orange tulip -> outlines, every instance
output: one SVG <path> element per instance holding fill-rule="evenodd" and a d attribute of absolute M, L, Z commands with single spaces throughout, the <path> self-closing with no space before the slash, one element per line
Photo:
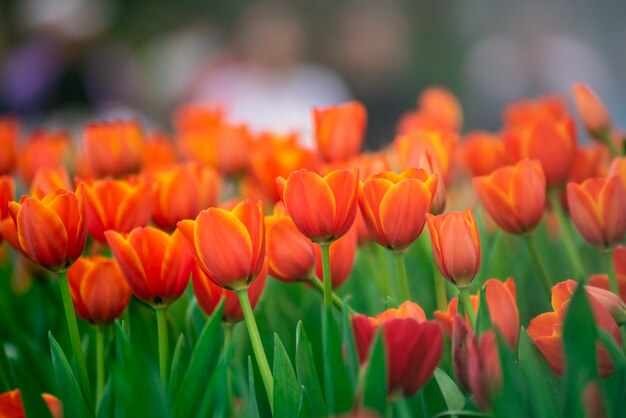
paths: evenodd
<path fill-rule="evenodd" d="M 399 174 L 387 171 L 372 175 L 361 185 L 359 196 L 359 203 L 363 219 L 373 240 L 380 245 L 397 252 L 403 251 L 416 240 L 421 233 L 424 226 L 426 213 L 429 213 L 438 185 L 438 179 L 436 175 L 429 175 L 424 169 L 409 169 Z"/>
<path fill-rule="evenodd" d="M 155 182 L 154 205 L 153 217 L 154 221 L 160 228 L 167 229 L 175 227 L 178 221 L 186 219 L 194 219 L 200 211 L 217 205 L 220 191 L 220 177 L 214 168 L 194 163 L 188 163 L 156 174 Z"/>
<path fill-rule="evenodd" d="M 620 297 L 612 293 L 610 290 L 592 285 L 585 285 L 584 288 L 588 296 L 593 298 L 609 312 L 613 318 L 618 324 L 626 322 L 626 304 L 622 301 Z M 552 297 L 558 301 L 557 303 L 563 303 L 572 297 L 578 285 L 577 281 L 571 280 L 566 280 L 555 285 L 552 290 Z"/>
<path fill-rule="evenodd" d="M 594 178 L 586 180 L 582 184 L 568 183 L 567 188 L 568 205 L 573 222 L 583 237 L 593 246 L 606 249 L 613 247 L 621 241 L 626 233 L 626 193 L 620 179 L 616 176 L 609 178 Z"/>
<path fill-rule="evenodd" d="M 178 109 L 174 117 L 174 125 L 178 133 L 195 131 L 196 132 L 205 132 L 215 128 L 223 122 L 224 118 L 224 110 L 218 106 L 209 106 L 198 104 L 187 104 Z"/>
<path fill-rule="evenodd" d="M 515 162 L 525 158 L 535 159 L 540 162 L 544 170 L 548 185 L 557 185 L 563 183 L 569 176 L 575 156 L 576 146 L 576 132 L 572 118 L 564 117 L 560 119 L 540 119 L 535 122 L 530 122 L 507 129 L 504 134 L 504 146 Z"/>
<path fill-rule="evenodd" d="M 230 211 L 219 208 L 210 208 L 201 212 L 195 220 L 184 220 L 178 223 L 178 229 L 186 239 L 188 246 L 195 261 L 206 275 L 218 285 L 227 289 L 236 291 L 246 288 L 258 275 L 263 265 L 265 256 L 265 231 L 263 209 L 260 201 L 243 200 Z"/>
<path fill-rule="evenodd" d="M 545 206 L 546 186 L 546 179 L 542 168 L 539 162 L 525 159 L 515 165 L 498 169 L 488 176 L 475 177 L 473 181 L 474 187 L 481 202 L 491 217 L 501 228 L 510 233 L 524 235 L 532 231 L 541 221 Z"/>
<path fill-rule="evenodd" d="M 0 175 L 9 174 L 14 168 L 16 156 L 16 143 L 20 133 L 20 123 L 16 118 L 10 117 L 0 117 Z"/>
<path fill-rule="evenodd" d="M 607 172 L 603 166 L 603 148 L 597 144 L 592 146 L 578 148 L 575 153 L 574 160 L 568 179 L 571 182 L 581 182 L 589 178 L 603 175 Z"/>
<path fill-rule="evenodd" d="M 110 324 L 122 314 L 129 302 L 132 294 L 115 260 L 96 256 L 94 257 L 80 257 L 68 270 L 67 275 L 73 303 L 77 316 L 91 324 L 100 325 Z"/>
<path fill-rule="evenodd" d="M 458 139 L 456 134 L 452 132 L 445 132 L 426 130 L 418 130 L 395 138 L 392 145 L 396 165 L 400 170 L 404 170 L 421 166 L 423 155 L 426 150 L 430 151 L 434 161 L 441 171 L 442 177 L 439 182 L 447 182 L 451 179 L 452 163 L 452 158 Z"/>
<path fill-rule="evenodd" d="M 71 190 L 72 188 L 68 172 L 63 165 L 56 167 L 43 167 L 37 170 L 30 186 L 32 196 L 38 199 L 42 199 L 49 193 L 58 189 Z"/>
<path fill-rule="evenodd" d="M 172 139 L 160 132 L 152 132 L 148 135 L 148 139 L 145 144 L 144 155 L 142 167 L 142 171 L 159 170 L 169 168 L 175 165 L 177 160 L 177 153 Z"/>
<path fill-rule="evenodd" d="M 322 177 L 313 172 L 303 169 L 292 172 L 286 180 L 280 176 L 277 181 L 282 201 L 297 227 L 302 233 L 314 242 L 322 244 L 330 243 L 348 232 L 355 220 L 358 202 L 359 178 L 357 167 L 350 170 L 337 169 Z"/>
<path fill-rule="evenodd" d="M 447 202 L 447 192 L 445 183 L 439 180 L 443 178 L 442 172 L 438 165 L 437 160 L 429 150 L 425 150 L 421 157 L 418 167 L 426 171 L 430 175 L 435 175 L 438 179 L 436 190 L 434 194 L 430 212 L 431 214 L 438 215 L 444 212 Z"/>
<path fill-rule="evenodd" d="M 65 270 L 80 256 L 84 248 L 86 240 L 85 209 L 83 195 L 83 188 L 79 185 L 76 194 L 67 191 L 59 190 L 50 193 L 40 200 L 26 195 L 21 198 L 20 202 L 11 202 L 9 206 L 10 212 L 16 227 L 17 235 L 21 249 L 36 263 L 47 269 L 57 272 Z"/>
<path fill-rule="evenodd" d="M 368 361 L 372 344 L 378 329 L 382 329 L 383 340 L 387 359 L 387 382 L 388 394 L 392 397 L 400 392 L 409 397 L 416 393 L 431 377 L 440 361 L 443 351 L 443 341 L 441 327 L 434 321 L 427 321 L 423 310 L 415 303 L 408 301 L 402 304 L 398 309 L 390 309 L 373 318 L 358 314 L 352 316 L 352 324 L 357 351 L 362 365 Z"/>
<path fill-rule="evenodd" d="M 476 131 L 466 135 L 464 141 L 460 143 L 459 156 L 460 164 L 473 176 L 481 176 L 490 174 L 495 170 L 509 164 L 510 157 L 506 153 L 503 141 L 497 136 L 488 132 Z"/>
<path fill-rule="evenodd" d="M 65 160 L 68 156 L 70 149 L 70 138 L 68 133 L 64 131 L 37 131 L 32 133 L 26 141 L 20 148 L 17 161 L 17 171 L 26 184 L 30 185 L 37 171 L 44 167 L 58 167 L 64 165 Z"/>
<path fill-rule="evenodd" d="M 606 135 L 610 133 L 612 123 L 610 115 L 603 103 L 589 87 L 582 83 L 575 83 L 572 88 L 573 95 L 575 104 L 578 112 L 586 129 L 592 137 L 597 137 L 601 135 Z"/>
<path fill-rule="evenodd" d="M 138 171 L 143 161 L 145 145 L 145 139 L 139 122 L 135 120 L 104 122 L 87 124 L 83 132 L 83 144 L 86 161 L 91 174 L 97 177 L 106 176 L 120 176 L 133 173 Z"/>
<path fill-rule="evenodd" d="M 237 294 L 216 284 L 204 274 L 198 265 L 194 263 L 192 270 L 192 283 L 195 295 L 199 306 L 207 315 L 211 316 L 224 297 L 224 307 L 222 319 L 226 322 L 235 323 L 244 319 L 243 313 L 241 307 Z M 248 294 L 252 309 L 254 309 L 265 287 L 267 280 L 267 269 L 265 265 L 260 273 L 252 282 L 248 289 Z"/>
<path fill-rule="evenodd" d="M 331 163 L 345 161 L 358 154 L 361 149 L 365 132 L 367 120 L 367 111 L 364 105 L 359 102 L 353 101 L 340 105 L 313 109 L 313 114 L 315 130 L 315 136 L 319 151 L 324 160 Z"/>
<path fill-rule="evenodd" d="M 147 225 L 150 219 L 152 210 L 153 191 L 150 186 L 141 181 L 133 182 L 122 180 L 103 179 L 91 182 L 84 182 L 86 211 L 89 230 L 94 239 L 100 242 L 106 242 L 104 231 L 113 230 L 124 233 L 130 232 L 134 228 Z"/>
<path fill-rule="evenodd" d="M 330 264 L 332 287 L 334 289 L 341 287 L 348 279 L 352 271 L 355 262 L 358 240 L 358 234 L 356 228 L 351 228 L 347 233 L 330 244 Z M 322 257 L 320 247 L 316 245 L 314 248 L 316 256 L 315 261 L 315 273 L 317 278 L 323 283 L 323 272 Z"/>
<path fill-rule="evenodd" d="M 437 86 L 426 88 L 420 95 L 418 101 L 418 109 L 423 113 L 436 120 L 441 121 L 442 124 L 449 127 L 454 130 L 460 129 L 463 122 L 463 114 L 461 105 L 456 97 L 447 89 Z"/>
<path fill-rule="evenodd" d="M 534 100 L 525 100 L 517 101 L 508 105 L 504 110 L 504 122 L 507 127 L 513 127 L 544 120 L 551 120 L 560 119 L 567 116 L 567 104 L 564 98 L 556 95 L 547 95 Z"/>
<path fill-rule="evenodd" d="M 479 231 L 475 220 L 470 210 L 468 209 L 462 212 L 453 212 L 435 216 L 427 214 L 426 219 L 429 229 L 435 261 L 444 278 L 448 279 L 459 288 L 468 287 L 479 270 L 481 257 Z"/>
<path fill-rule="evenodd" d="M 512 278 L 508 278 L 504 283 L 496 279 L 490 279 L 485 282 L 485 292 L 486 302 L 489 309 L 491 321 L 494 327 L 499 330 L 505 340 L 511 348 L 516 348 L 518 343 L 520 323 L 519 314 L 516 301 L 516 288 L 515 283 Z M 452 336 L 454 318 L 457 314 L 458 298 L 454 297 L 449 303 L 446 312 L 440 311 L 435 311 L 434 316 L 442 326 L 444 330 L 448 335 Z M 474 312 L 478 311 L 481 302 L 478 295 L 471 295 L 470 299 Z M 466 317 L 466 326 L 471 331 L 471 327 Z"/>
<path fill-rule="evenodd" d="M 119 267 L 134 295 L 138 298 L 156 307 L 167 305 L 179 298 L 187 286 L 193 261 L 182 234 L 177 230 L 170 235 L 153 227 L 140 227 L 133 229 L 127 236 L 109 229 L 104 234 Z"/>
<path fill-rule="evenodd" d="M 311 277 L 315 262 L 315 247 L 309 239 L 300 233 L 293 221 L 286 212 L 282 204 L 276 203 L 273 214 L 265 218 L 266 232 L 266 249 L 268 261 L 269 272 L 272 277 L 285 282 L 292 282 L 304 280 Z"/>
<path fill-rule="evenodd" d="M 622 300 L 626 303 L 626 247 L 622 245 L 618 245 L 613 252 L 613 262 L 620 295 Z M 590 277 L 589 281 L 589 285 L 601 288 L 606 290 L 610 290 L 610 287 L 608 275 L 604 274 L 597 274 Z"/>
<path fill-rule="evenodd" d="M 0 220 L 7 218 L 10 214 L 9 208 L 9 204 L 14 198 L 15 188 L 13 178 L 9 176 L 4 175 L 0 177 Z"/>
<path fill-rule="evenodd" d="M 623 187 L 626 192 L 626 157 L 622 157 L 620 158 L 615 158 L 612 162 L 607 173 L 607 177 L 611 177 L 616 176 L 620 177 Z"/>
<path fill-rule="evenodd" d="M 555 374 L 562 375 L 564 370 L 564 356 L 562 342 L 562 326 L 567 310 L 572 293 L 568 288 L 567 282 L 562 282 L 552 287 L 552 302 L 553 312 L 541 314 L 531 320 L 527 330 L 539 350 Z M 618 345 L 622 346 L 622 338 L 618 327 L 611 315 L 596 299 L 587 293 L 589 301 L 597 326 L 611 335 Z M 613 372 L 614 366 L 608 353 L 604 347 L 598 343 L 598 363 L 600 376 L 605 377 Z"/>
<path fill-rule="evenodd" d="M 317 171 L 320 164 L 319 158 L 313 151 L 300 147 L 297 142 L 297 138 L 294 134 L 285 138 L 266 134 L 258 139 L 250 159 L 250 166 L 252 177 L 257 182 L 265 197 L 265 199 L 273 203 L 281 199 L 280 198 L 276 184 L 276 177 L 286 177 L 295 170 L 303 168 L 313 171 Z"/>
<path fill-rule="evenodd" d="M 26 414 L 24 407 L 20 389 L 16 389 L 0 394 L 0 417 L 5 418 L 26 418 Z M 43 392 L 41 396 L 46 404 L 49 411 L 53 418 L 63 418 L 63 406 L 60 400 L 54 396 Z"/>

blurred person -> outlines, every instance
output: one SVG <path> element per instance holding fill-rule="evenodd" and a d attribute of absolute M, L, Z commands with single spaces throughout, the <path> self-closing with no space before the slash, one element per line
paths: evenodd
<path fill-rule="evenodd" d="M 312 108 L 344 102 L 350 98 L 347 86 L 334 71 L 319 65 L 305 62 L 307 49 L 303 22 L 291 5 L 285 2 L 264 1 L 250 4 L 243 10 L 235 31 L 235 41 L 233 54 L 210 67 L 190 88 L 191 93 L 187 100 L 194 102 L 218 103 L 226 108 L 230 121 L 249 123 L 250 129 L 258 131 L 272 131 L 280 134 L 297 133 L 302 145 L 313 147 Z"/>
<path fill-rule="evenodd" d="M 336 13 L 327 41 L 329 58 L 332 65 L 339 69 L 349 82 L 357 100 L 362 101 L 368 109 L 368 124 L 366 140 L 366 148 L 375 149 L 392 141 L 398 120 L 404 112 L 416 106 L 416 99 L 419 88 L 412 79 L 411 68 L 412 53 L 411 48 L 411 33 L 407 19 L 408 14 L 402 4 L 392 1 L 384 2 L 356 1 L 347 4 Z"/>

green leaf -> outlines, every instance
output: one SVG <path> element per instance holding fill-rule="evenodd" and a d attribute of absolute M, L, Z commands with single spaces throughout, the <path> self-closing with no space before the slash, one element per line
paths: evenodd
<path fill-rule="evenodd" d="M 273 414 L 275 418 L 293 418 L 294 411 L 298 411 L 301 395 L 300 386 L 288 356 L 281 341 L 277 334 L 274 334 L 274 349 L 273 368 L 274 386 L 273 401 L 274 407 Z"/>
<path fill-rule="evenodd" d="M 222 347 L 221 344 L 216 344 L 216 341 L 222 341 L 222 330 L 221 323 L 223 308 L 223 300 L 211 317 L 207 319 L 205 326 L 199 337 L 190 359 L 188 368 L 184 375 L 179 389 L 174 395 L 175 400 L 174 405 L 174 416 L 179 417 L 189 417 L 194 415 L 194 413 L 200 405 L 206 384 L 206 376 L 213 371 L 219 359 L 219 353 Z"/>
<path fill-rule="evenodd" d="M 306 389 L 303 385 L 300 388 L 300 398 L 298 408 L 298 412 L 297 416 L 300 418 L 311 418 L 311 402 Z"/>
<path fill-rule="evenodd" d="M 500 391 L 492 394 L 492 406 L 496 416 L 505 416 L 508 418 L 526 418 L 530 416 L 530 406 L 526 390 L 527 389 L 520 371 L 516 363 L 514 354 L 505 342 L 499 332 L 496 332 L 499 356 L 500 356 L 502 384 Z"/>
<path fill-rule="evenodd" d="M 295 362 L 298 381 L 306 390 L 309 399 L 311 403 L 310 414 L 317 417 L 326 416 L 326 409 L 322 391 L 313 357 L 313 352 L 312 347 L 304 330 L 303 323 L 299 321 L 296 330 L 296 358 Z"/>
<path fill-rule="evenodd" d="M 324 344 L 329 344 L 329 357 L 324 360 L 326 362 L 324 370 L 330 376 L 326 376 L 324 382 L 331 387 L 325 388 L 327 396 L 326 403 L 327 413 L 334 414 L 345 412 L 350 410 L 352 406 L 353 396 L 353 389 L 348 371 L 343 359 L 343 353 L 342 340 L 333 313 L 331 309 L 324 309 L 325 323 L 328 325 L 324 331 Z M 331 399 L 327 399 L 329 395 Z"/>
<path fill-rule="evenodd" d="M 64 415 L 68 418 L 74 418 L 93 417 L 92 411 L 89 410 L 86 404 L 77 381 L 62 349 L 53 336 L 51 332 L 48 333 L 53 366 L 56 379 L 59 396 L 63 403 L 64 409 Z"/>
<path fill-rule="evenodd" d="M 519 348 L 519 363 L 522 373 L 526 379 L 526 386 L 528 387 L 531 407 L 535 413 L 534 416 L 546 418 L 562 416 L 563 411 L 562 409 L 564 397 L 562 388 L 559 381 L 535 346 L 526 329 L 522 328 L 520 335 Z"/>
<path fill-rule="evenodd" d="M 489 308 L 487 303 L 482 301 L 486 301 L 486 294 L 485 287 L 480 288 L 480 301 L 479 308 L 476 317 L 476 334 L 479 335 L 488 330 L 492 328 Z"/>
<path fill-rule="evenodd" d="M 254 378 L 254 371 L 251 358 L 252 357 L 248 356 L 248 396 L 246 401 L 247 411 L 247 416 L 251 418 L 259 418 L 258 406 L 256 396 L 256 388 Z"/>
<path fill-rule="evenodd" d="M 172 400 L 173 394 L 178 391 L 188 365 L 189 360 L 189 356 L 187 344 L 183 334 L 181 334 L 178 340 L 173 354 L 170 375 L 170 379 L 168 387 L 168 395 Z"/>
<path fill-rule="evenodd" d="M 626 360 L 622 351 L 613 338 L 605 330 L 598 328 L 598 334 L 599 340 L 603 343 L 612 359 L 615 366 L 615 372 L 607 378 L 601 380 L 605 391 L 605 404 L 608 416 L 616 418 L 626 416 L 626 405 L 623 400 L 626 399 Z"/>
<path fill-rule="evenodd" d="M 114 413 L 112 382 L 112 377 L 110 376 L 105 385 L 102 397 L 99 403 L 97 412 L 96 414 L 97 418 L 106 418 L 115 416 Z"/>
<path fill-rule="evenodd" d="M 359 370 L 359 360 L 356 348 L 349 311 L 345 308 L 342 312 L 343 342 L 348 370 L 353 388 L 357 385 Z M 343 303 L 346 303 L 345 299 Z"/>
<path fill-rule="evenodd" d="M 596 339 L 597 335 L 594 317 L 583 286 L 578 286 L 574 294 L 570 300 L 563 326 L 563 346 L 566 363 L 565 382 L 565 405 L 564 416 L 571 417 L 581 417 L 583 412 L 581 401 L 581 392 L 586 384 L 597 377 Z"/>
<path fill-rule="evenodd" d="M 426 416 L 432 416 L 445 411 L 453 409 L 458 410 L 462 409 L 465 403 L 465 398 L 453 380 L 444 372 L 437 367 L 433 376 L 421 390 L 418 394 L 414 395 L 414 409 L 416 406 L 421 410 L 415 413 L 422 413 Z"/>
<path fill-rule="evenodd" d="M 378 331 L 372 344 L 366 371 L 365 369 L 364 383 L 363 404 L 367 407 L 372 409 L 384 415 L 387 408 L 387 373 L 386 356 L 382 333 Z"/>

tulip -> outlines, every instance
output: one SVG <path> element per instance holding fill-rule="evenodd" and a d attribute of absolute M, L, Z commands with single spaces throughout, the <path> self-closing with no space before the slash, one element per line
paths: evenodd
<path fill-rule="evenodd" d="M 539 162 L 525 159 L 515 165 L 498 169 L 488 176 L 475 177 L 473 181 L 474 187 L 481 202 L 494 221 L 504 230 L 513 234 L 527 234 L 535 228 L 541 220 L 545 207 L 546 185 L 545 175 Z"/>
<path fill-rule="evenodd" d="M 439 182 L 447 182 L 450 180 L 453 160 L 452 159 L 458 138 L 456 133 L 443 131 L 425 130 L 418 130 L 402 135 L 395 138 L 392 145 L 396 164 L 399 169 L 404 170 L 421 166 L 424 152 L 429 151 L 434 162 L 441 172 L 442 178 L 439 178 Z"/>
<path fill-rule="evenodd" d="M 178 299 L 184 291 L 188 283 L 193 261 L 187 247 L 184 236 L 179 231 L 175 231 L 170 235 L 153 227 L 137 227 L 128 234 L 123 234 L 113 230 L 107 230 L 104 235 L 126 281 L 137 298 L 155 307 L 166 306 Z"/>
<path fill-rule="evenodd" d="M 265 217 L 266 233 L 266 250 L 270 275 L 279 280 L 286 282 L 302 281 L 310 277 L 315 266 L 316 253 L 315 247 L 308 238 L 302 235 L 281 204 L 277 203 L 271 216 Z"/>
<path fill-rule="evenodd" d="M 613 268 L 616 275 L 616 279 L 618 287 L 618 292 L 624 302 L 626 302 L 626 247 L 622 245 L 618 245 L 613 252 Z M 597 274 L 590 277 L 589 281 L 589 285 L 601 288 L 606 290 L 610 290 L 610 284 L 609 275 L 605 274 Z"/>
<path fill-rule="evenodd" d="M 179 108 L 174 115 L 174 125 L 178 133 L 187 132 L 207 132 L 219 126 L 224 121 L 224 109 L 218 106 L 207 106 L 199 104 L 189 104 Z"/>
<path fill-rule="evenodd" d="M 444 125 L 449 127 L 454 130 L 459 130 L 463 122 L 463 114 L 461 105 L 456 97 L 449 91 L 443 87 L 434 86 L 426 89 L 421 93 L 418 102 L 418 109 L 422 112 L 439 121 Z"/>
<path fill-rule="evenodd" d="M 39 199 L 43 199 L 48 194 L 58 189 L 67 190 L 71 190 L 72 188 L 68 172 L 63 165 L 57 167 L 43 167 L 37 170 L 30 186 L 32 197 Z"/>
<path fill-rule="evenodd" d="M 486 303 L 489 310 L 491 322 L 496 329 L 501 333 L 505 341 L 513 349 L 517 347 L 519 336 L 520 320 L 516 300 L 516 287 L 513 278 L 508 278 L 504 283 L 496 279 L 490 279 L 485 282 L 485 293 Z M 448 335 L 452 336 L 453 332 L 453 319 L 457 316 L 458 298 L 454 298 L 449 302 L 446 312 L 440 311 L 435 311 L 434 316 Z M 478 310 L 482 303 L 477 295 L 470 295 L 470 301 L 474 311 Z M 473 330 L 470 324 L 466 324 L 470 325 L 469 330 Z"/>
<path fill-rule="evenodd" d="M 574 182 L 579 183 L 590 178 L 603 175 L 605 172 L 604 168 L 602 167 L 604 155 L 603 149 L 598 144 L 593 146 L 583 147 L 578 148 L 575 153 L 574 160 L 570 174 L 568 178 L 568 182 Z"/>
<path fill-rule="evenodd" d="M 606 250 L 611 248 L 620 242 L 626 233 L 626 193 L 620 179 L 615 176 L 610 178 L 594 178 L 586 180 L 582 184 L 568 183 L 567 188 L 567 194 L 571 217 L 578 230 L 588 243 L 596 247 Z"/>
<path fill-rule="evenodd" d="M 402 252 L 418 238 L 424 226 L 426 213 L 430 210 L 438 185 L 438 179 L 436 175 L 429 175 L 424 169 L 409 169 L 399 174 L 387 171 L 372 175 L 361 186 L 359 196 L 359 204 L 363 218 L 373 240 L 379 244 L 395 252 Z"/>
<path fill-rule="evenodd" d="M 0 178 L 0 221 L 10 216 L 9 203 L 14 199 L 15 188 L 13 178 L 9 176 L 3 175 Z"/>
<path fill-rule="evenodd" d="M 547 95 L 534 100 L 522 100 L 509 104 L 504 110 L 504 122 L 507 127 L 514 127 L 545 120 L 553 120 L 562 118 L 567 116 L 567 103 L 563 97 L 555 95 Z"/>
<path fill-rule="evenodd" d="M 61 190 L 50 193 L 40 200 L 26 195 L 21 198 L 20 202 L 11 202 L 9 206 L 10 212 L 15 224 L 20 245 L 24 252 L 35 262 L 45 268 L 57 272 L 64 271 L 81 255 L 86 241 L 85 212 L 83 196 L 83 187 L 78 187 L 76 194 Z"/>
<path fill-rule="evenodd" d="M 357 210 L 359 181 L 358 169 L 354 168 L 350 170 L 335 170 L 323 177 L 313 172 L 303 169 L 292 172 L 286 180 L 280 176 L 277 181 L 282 201 L 297 227 L 303 234 L 316 243 L 326 245 L 347 233 L 354 222 Z"/>
<path fill-rule="evenodd" d="M 425 150 L 419 162 L 419 167 L 426 171 L 431 176 L 436 176 L 438 180 L 436 190 L 433 197 L 430 213 L 434 215 L 438 215 L 444 212 L 447 201 L 447 192 L 445 183 L 438 181 L 443 178 L 441 170 L 438 165 L 437 160 L 429 150 Z"/>
<path fill-rule="evenodd" d="M 564 370 L 564 357 L 562 339 L 562 325 L 565 318 L 570 298 L 573 292 L 570 285 L 566 282 L 562 282 L 552 287 L 552 303 L 553 311 L 541 314 L 531 320 L 527 330 L 539 350 L 555 374 L 562 375 Z M 609 312 L 594 296 L 590 297 L 590 292 L 586 292 L 594 317 L 597 326 L 607 332 L 616 342 L 620 347 L 622 343 L 622 337 L 619 329 L 615 321 Z M 600 377 L 605 377 L 613 372 L 614 366 L 609 355 L 604 347 L 598 344 L 598 364 Z"/>
<path fill-rule="evenodd" d="M 510 157 L 506 153 L 503 142 L 497 135 L 486 132 L 476 131 L 467 134 L 464 140 L 460 145 L 459 154 L 460 164 L 473 176 L 481 176 L 490 174 L 495 170 L 509 164 Z"/>
<path fill-rule="evenodd" d="M 502 375 L 498 348 L 495 331 L 489 331 L 479 336 L 474 334 L 468 339 L 467 350 L 467 375 L 469 387 L 474 396 L 474 400 L 479 409 L 483 410 L 488 409 L 491 403 L 491 397 L 494 392 L 499 390 L 502 384 Z"/>
<path fill-rule="evenodd" d="M 358 240 L 358 234 L 356 228 L 351 228 L 345 235 L 330 244 L 330 265 L 332 288 L 336 289 L 342 286 L 348 279 L 352 271 L 355 262 Z M 315 256 L 315 275 L 319 281 L 323 283 L 323 267 L 321 250 L 319 246 L 314 246 Z"/>
<path fill-rule="evenodd" d="M 228 323 L 235 323 L 241 321 L 244 317 L 242 309 L 236 293 L 232 291 L 216 285 L 209 277 L 204 274 L 195 262 L 192 268 L 192 282 L 194 293 L 200 307 L 207 315 L 211 316 L 219 305 L 221 300 L 224 299 L 224 305 L 222 319 Z M 267 269 L 263 268 L 259 274 L 253 281 L 249 287 L 250 306 L 254 309 L 259 300 L 267 282 Z"/>
<path fill-rule="evenodd" d="M 172 139 L 160 132 L 152 132 L 148 135 L 148 139 L 145 145 L 143 162 L 141 167 L 142 171 L 161 170 L 170 168 L 176 164 L 178 156 Z"/>
<path fill-rule="evenodd" d="M 619 324 L 626 322 L 626 304 L 622 301 L 620 297 L 605 289 L 591 285 L 585 285 L 584 287 L 588 296 L 593 298 L 605 309 L 609 312 L 615 321 Z M 556 304 L 560 305 L 571 299 L 578 285 L 577 281 L 571 280 L 567 280 L 554 285 L 552 292 L 552 297 Z"/>
<path fill-rule="evenodd" d="M 44 167 L 58 167 L 64 165 L 64 161 L 67 157 L 70 150 L 70 138 L 68 133 L 64 131 L 36 131 L 29 136 L 26 141 L 19 149 L 17 161 L 17 172 L 26 184 L 30 185 L 37 171 Z"/>
<path fill-rule="evenodd" d="M 610 115 L 603 103 L 589 87 L 582 83 L 575 83 L 572 88 L 575 105 L 585 127 L 589 134 L 594 138 L 599 138 L 610 133 L 612 123 Z"/>
<path fill-rule="evenodd" d="M 504 144 L 507 151 L 515 161 L 527 158 L 538 160 L 542 165 L 548 185 L 558 185 L 566 181 L 570 173 L 575 156 L 576 140 L 574 123 L 568 116 L 560 119 L 540 119 L 536 121 L 531 121 L 518 126 L 508 128 L 504 134 Z"/>
<path fill-rule="evenodd" d="M 220 179 L 216 170 L 211 167 L 200 165 L 196 163 L 188 163 L 188 164 L 175 167 L 167 171 L 156 174 L 153 213 L 154 222 L 161 228 L 166 229 L 175 227 L 178 221 L 186 219 L 194 219 L 200 211 L 217 205 L 220 191 Z"/>
<path fill-rule="evenodd" d="M 612 162 L 609 168 L 607 175 L 609 178 L 614 176 L 618 176 L 620 178 L 625 191 L 626 191 L 626 157 L 619 158 L 615 158 Z"/>
<path fill-rule="evenodd" d="M 462 212 L 453 212 L 435 216 L 427 214 L 426 219 L 429 229 L 435 261 L 443 277 L 447 279 L 460 288 L 465 288 L 469 286 L 479 269 L 481 257 L 478 228 L 472 212 L 468 209 Z"/>
<path fill-rule="evenodd" d="M 319 152 L 325 161 L 333 163 L 334 162 L 346 161 L 358 154 L 362 146 L 367 120 L 367 111 L 364 105 L 359 102 L 353 101 L 341 105 L 324 108 L 317 108 L 313 109 L 313 115 L 315 130 L 315 136 Z"/>
<path fill-rule="evenodd" d="M 26 417 L 26 410 L 25 412 L 20 389 L 15 389 L 10 391 L 0 394 L 0 416 L 4 418 L 22 418 Z M 53 418 L 63 418 L 63 405 L 59 399 L 52 395 L 45 393 L 41 395 L 49 411 Z"/>
<path fill-rule="evenodd" d="M 387 387 L 388 396 L 393 397 L 400 392 L 409 397 L 416 393 L 430 378 L 434 372 L 442 356 L 443 350 L 443 339 L 440 325 L 433 321 L 427 321 L 423 310 L 417 305 L 408 301 L 402 304 L 398 309 L 390 309 L 373 318 L 358 314 L 352 316 L 352 325 L 357 349 L 361 365 L 367 364 L 374 338 L 378 329 L 382 329 L 382 335 L 385 348 L 387 363 Z"/>
<path fill-rule="evenodd" d="M 145 145 L 145 139 L 139 122 L 135 120 L 105 122 L 88 124 L 83 130 L 83 144 L 86 161 L 91 174 L 97 177 L 109 175 L 114 176 L 120 176 L 133 173 L 139 170 L 143 161 Z"/>
<path fill-rule="evenodd" d="M 210 208 L 201 212 L 195 220 L 185 220 L 178 223 L 178 228 L 187 243 L 193 257 L 202 270 L 217 284 L 227 289 L 236 291 L 247 288 L 259 273 L 263 265 L 265 253 L 265 233 L 262 203 L 249 200 L 244 200 L 238 204 L 230 211 L 219 208 Z"/>
<path fill-rule="evenodd" d="M 83 320 L 96 325 L 106 325 L 111 323 L 122 314 L 129 302 L 132 294 L 116 262 L 113 260 L 98 256 L 79 258 L 68 270 L 67 274 L 73 303 L 77 314 Z"/>
<path fill-rule="evenodd" d="M 316 172 L 320 164 L 319 158 L 313 151 L 305 149 L 298 145 L 296 136 L 294 135 L 285 138 L 274 135 L 266 134 L 257 140 L 253 152 L 250 157 L 250 168 L 252 177 L 258 185 L 265 199 L 273 204 L 280 199 L 276 183 L 276 177 L 286 177 L 292 172 L 298 169 L 304 168 Z"/>
<path fill-rule="evenodd" d="M 112 230 L 123 233 L 129 232 L 134 228 L 147 225 L 151 217 L 153 193 L 152 188 L 142 181 L 131 182 L 124 180 L 103 179 L 92 182 L 84 182 L 86 211 L 89 230 L 94 239 L 102 243 L 106 242 L 105 231 Z"/>
<path fill-rule="evenodd" d="M 20 133 L 20 123 L 16 118 L 10 117 L 0 117 L 0 175 L 9 174 L 14 168 L 16 156 L 16 143 Z"/>

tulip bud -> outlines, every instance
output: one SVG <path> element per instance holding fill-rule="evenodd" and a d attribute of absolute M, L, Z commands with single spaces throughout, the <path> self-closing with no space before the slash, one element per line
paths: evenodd
<path fill-rule="evenodd" d="M 365 106 L 359 102 L 352 101 L 341 105 L 318 109 L 314 109 L 313 113 L 315 129 L 315 135 L 319 151 L 326 162 L 336 162 L 345 161 L 358 154 L 361 149 L 367 121 L 367 112 Z"/>
<path fill-rule="evenodd" d="M 580 83 L 573 84 L 572 90 L 576 107 L 586 129 L 593 138 L 600 138 L 607 135 L 611 129 L 611 117 L 603 103 L 587 85 Z"/>

